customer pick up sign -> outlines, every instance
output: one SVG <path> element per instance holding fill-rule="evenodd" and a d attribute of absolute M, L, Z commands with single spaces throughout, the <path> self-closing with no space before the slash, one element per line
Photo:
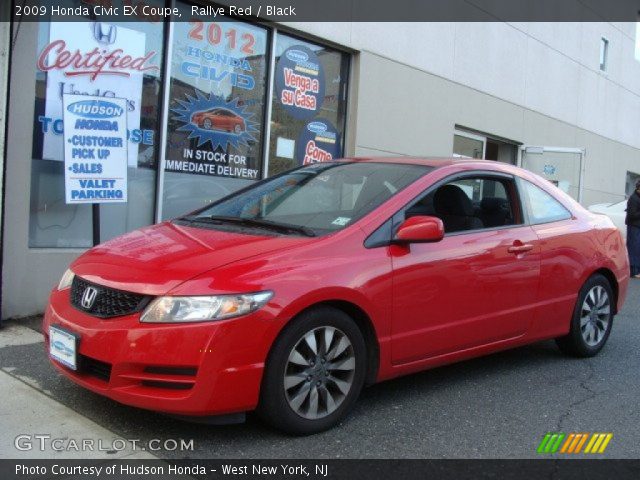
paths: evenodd
<path fill-rule="evenodd" d="M 64 94 L 63 99 L 65 181 L 66 204 L 97 203 L 123 203 L 127 201 L 127 116 L 126 99 L 118 98 L 109 98 L 71 94 Z"/>

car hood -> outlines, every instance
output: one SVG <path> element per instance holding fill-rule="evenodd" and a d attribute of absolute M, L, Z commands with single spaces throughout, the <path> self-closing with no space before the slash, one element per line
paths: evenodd
<path fill-rule="evenodd" d="M 114 288 L 149 295 L 163 295 L 187 280 L 208 271 L 239 260 L 312 242 L 312 238 L 289 236 L 263 236 L 243 234 L 203 228 L 195 228 L 166 222 L 134 231 L 92 248 L 77 259 L 70 267 L 75 273 L 88 281 Z"/>

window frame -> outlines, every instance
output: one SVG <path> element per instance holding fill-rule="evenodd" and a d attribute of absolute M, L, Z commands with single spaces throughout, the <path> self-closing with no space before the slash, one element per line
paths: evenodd
<path fill-rule="evenodd" d="M 374 248 L 393 245 L 393 239 L 399 227 L 405 220 L 405 212 L 412 207 L 428 194 L 442 186 L 457 180 L 472 178 L 495 179 L 511 183 L 511 188 L 506 191 L 511 197 L 515 215 L 519 218 L 520 222 L 515 224 L 492 227 L 486 227 L 475 229 L 445 233 L 444 238 L 448 237 L 517 228 L 529 226 L 528 214 L 524 204 L 517 181 L 519 177 L 508 173 L 488 170 L 473 170 L 451 174 L 430 185 L 399 209 L 385 221 L 366 238 L 364 244 L 365 248 Z"/>
<path fill-rule="evenodd" d="M 639 13 L 637 19 L 635 23 L 635 34 L 634 53 L 634 57 L 636 61 L 640 61 L 640 12 L 637 13 Z"/>
<path fill-rule="evenodd" d="M 454 130 L 452 150 L 452 156 L 455 158 L 467 158 L 472 159 L 481 160 L 485 159 L 486 154 L 487 136 L 478 133 L 474 133 L 457 127 Z M 458 136 L 465 138 L 482 142 L 482 154 L 480 158 L 471 157 L 467 157 L 463 155 L 457 154 L 453 151 L 455 148 L 455 137 Z"/>
<path fill-rule="evenodd" d="M 56 163 L 62 165 L 64 174 L 64 154 L 61 159 L 44 158 L 44 150 L 45 134 L 39 130 L 39 114 L 46 115 L 47 86 L 50 79 L 47 72 L 41 72 L 35 62 L 30 68 L 36 92 L 34 103 L 30 104 L 27 116 L 31 116 L 34 127 L 29 144 L 29 189 L 30 197 L 26 244 L 29 251 L 41 251 L 51 249 L 58 251 L 85 251 L 113 238 L 102 225 L 105 221 L 105 209 L 125 207 L 127 212 L 118 214 L 115 218 L 127 220 L 134 202 L 130 199 L 123 203 L 94 203 L 68 204 L 62 200 L 65 208 L 72 207 L 76 210 L 85 207 L 90 209 L 88 216 L 90 244 L 81 246 L 71 245 L 35 245 L 32 236 L 32 217 L 35 213 L 32 207 L 33 200 L 41 195 L 37 191 L 34 198 L 34 162 L 41 162 L 42 170 L 47 172 L 55 168 Z M 115 236 L 126 234 L 133 230 L 158 223 L 158 190 L 163 167 L 161 160 L 162 136 L 165 129 L 164 111 L 170 111 L 165 102 L 165 92 L 169 90 L 165 76 L 169 71 L 167 66 L 169 42 L 168 38 L 171 21 L 164 19 L 158 24 L 161 31 L 157 44 L 158 75 L 149 75 L 159 86 L 155 94 L 157 110 L 154 120 L 155 124 L 153 144 L 148 146 L 148 150 L 152 150 L 154 162 L 150 165 L 140 165 L 141 147 L 145 142 L 138 142 L 138 156 L 135 167 L 127 162 L 127 169 L 134 168 L 153 172 L 153 177 L 148 183 L 154 189 L 148 200 L 151 205 L 148 220 L 152 223 L 140 223 L 138 227 L 125 226 L 123 231 Z M 45 44 L 50 40 L 52 24 L 57 23 L 49 16 L 45 16 L 33 32 L 27 34 L 35 43 L 34 59 L 41 54 L 40 40 L 44 39 Z M 143 101 L 146 89 L 145 80 L 148 75 L 144 72 L 141 79 L 142 84 L 140 99 L 140 130 L 148 130 L 144 125 L 145 114 L 143 110 Z M 114 25 L 119 28 L 129 28 L 140 32 L 138 26 L 150 22 L 141 19 L 133 22 L 114 21 Z M 44 94 L 40 97 L 38 93 L 38 72 L 44 73 Z M 96 18 L 80 15 L 79 22 L 86 23 L 95 22 Z M 39 100 L 43 103 L 41 112 L 37 104 Z M 66 188 L 62 178 L 62 195 Z M 72 224 L 67 224 L 61 230 L 69 229 Z M 131 177 L 127 184 L 127 189 L 131 184 Z M 14 68 L 10 66 L 9 77 Z M 65 239 L 64 233 L 57 234 Z M 38 136 L 40 145 L 36 146 Z M 71 215 L 75 219 L 77 212 Z M 46 31 L 42 31 L 43 25 Z"/>
<path fill-rule="evenodd" d="M 600 40 L 599 63 L 599 71 L 603 73 L 607 73 L 608 71 L 609 50 L 610 46 L 610 41 L 606 36 L 602 35 Z"/>
<path fill-rule="evenodd" d="M 520 192 L 520 196 L 523 200 L 527 214 L 527 224 L 531 226 L 544 225 L 570 220 L 574 220 L 576 217 L 570 208 L 569 208 L 560 200 L 554 195 L 540 185 L 518 176 L 517 179 L 517 185 Z M 529 195 L 527 191 L 527 182 L 551 197 L 557 203 L 567 212 L 568 216 L 567 218 L 557 219 L 539 222 L 535 222 L 533 219 L 533 214 Z"/>
<path fill-rule="evenodd" d="M 261 133 L 261 174 L 259 178 L 239 190 L 243 190 L 262 181 L 279 175 L 268 176 L 270 151 L 271 123 L 275 77 L 275 68 L 276 40 L 279 33 L 307 42 L 313 43 L 333 49 L 347 57 L 346 87 L 344 92 L 345 112 L 340 158 L 344 157 L 348 138 L 351 110 L 353 63 L 356 50 L 348 48 L 331 41 L 282 25 L 276 25 L 262 20 L 254 21 L 234 15 L 230 15 L 224 18 L 243 23 L 258 26 L 265 29 L 267 34 L 266 54 L 267 66 L 265 88 L 265 105 Z M 173 53 L 173 44 L 174 28 L 173 23 L 164 19 L 165 29 L 164 36 L 165 60 L 162 67 L 166 80 L 164 87 L 162 108 L 160 113 L 161 131 L 159 132 L 158 165 L 154 214 L 155 223 L 163 222 L 163 200 L 165 171 L 167 154 L 167 143 L 170 105 L 170 94 L 171 64 Z M 184 4 L 195 5 L 203 5 L 202 0 L 182 0 Z M 218 201 L 208 204 L 209 207 Z M 305 166 L 301 165 L 292 169 Z"/>
<path fill-rule="evenodd" d="M 269 178 L 269 172 L 271 149 L 271 121 L 273 113 L 273 102 L 275 85 L 276 53 L 278 35 L 283 35 L 302 42 L 313 43 L 332 49 L 341 54 L 347 56 L 345 82 L 347 87 L 340 94 L 344 96 L 345 112 L 342 128 L 343 130 L 340 156 L 337 158 L 344 158 L 346 146 L 351 109 L 350 105 L 352 88 L 354 55 L 357 51 L 339 45 L 333 42 L 280 25 L 276 26 L 263 22 L 254 22 L 268 29 L 269 35 L 268 39 L 269 67 L 267 85 L 268 89 L 265 100 L 267 104 L 265 111 L 265 122 L 263 146 L 263 167 L 262 178 Z M 338 125 L 334 126 L 338 129 Z"/>
<path fill-rule="evenodd" d="M 272 108 L 273 102 L 276 43 L 277 35 L 281 34 L 333 50 L 340 54 L 346 65 L 344 86 L 340 94 L 340 101 L 344 103 L 344 119 L 341 123 L 342 133 L 341 147 L 338 158 L 343 158 L 350 144 L 350 117 L 352 113 L 352 99 L 354 54 L 357 50 L 297 29 L 259 19 L 249 19 L 235 15 L 229 15 L 226 19 L 264 29 L 266 34 L 266 75 L 263 95 L 265 104 L 261 117 L 262 123 L 260 129 L 261 133 L 259 163 L 261 174 L 255 180 L 250 180 L 247 186 L 231 192 L 241 191 L 262 181 L 270 179 L 278 175 L 268 176 L 270 149 Z M 155 177 L 153 181 L 154 191 L 149 199 L 152 209 L 149 224 L 159 223 L 163 221 L 165 184 L 166 178 L 165 171 L 167 166 L 170 111 L 172 107 L 171 100 L 172 65 L 175 47 L 175 23 L 166 18 L 161 21 L 162 35 L 160 42 L 162 49 L 162 58 L 158 65 L 160 69 L 159 76 L 162 80 L 157 95 L 158 99 L 157 128 L 154 141 Z M 88 232 L 89 236 L 93 236 L 92 245 L 78 247 L 74 246 L 29 246 L 32 250 L 52 248 L 57 250 L 64 249 L 74 249 L 85 250 L 101 242 L 100 231 L 99 204 L 93 204 L 91 218 L 92 231 Z M 186 5 L 203 5 L 208 3 L 202 0 L 181 0 Z M 32 81 L 37 82 L 37 68 Z M 31 242 L 30 236 L 26 239 L 28 246 Z M 175 6 L 176 0 L 171 0 L 170 3 Z M 144 23 L 144 19 L 132 23 Z M 293 168 L 304 167 L 300 165 Z"/>

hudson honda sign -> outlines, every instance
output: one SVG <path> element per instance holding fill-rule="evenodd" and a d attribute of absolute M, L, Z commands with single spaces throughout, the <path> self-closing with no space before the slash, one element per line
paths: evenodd
<path fill-rule="evenodd" d="M 107 101 L 99 97 L 90 97 L 83 95 L 66 94 L 63 99 L 65 128 L 64 134 L 65 156 L 65 183 L 66 203 L 114 203 L 127 201 L 127 156 L 126 133 L 126 103 L 124 99 L 111 98 Z"/>

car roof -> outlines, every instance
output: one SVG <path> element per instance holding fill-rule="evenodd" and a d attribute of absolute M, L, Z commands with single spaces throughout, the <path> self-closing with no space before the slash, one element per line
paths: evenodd
<path fill-rule="evenodd" d="M 489 166 L 494 167 L 497 165 L 509 165 L 503 163 L 491 160 L 482 160 L 470 158 L 433 157 L 410 157 L 347 157 L 343 160 L 354 162 L 386 163 L 397 164 L 408 164 L 423 165 L 437 168 L 438 167 L 457 165 L 468 167 L 475 166 L 482 168 Z"/>
<path fill-rule="evenodd" d="M 587 211 L 581 205 L 567 194 L 563 192 L 549 182 L 534 173 L 511 164 L 490 160 L 484 160 L 468 158 L 434 157 L 347 157 L 342 160 L 349 162 L 362 162 L 396 164 L 419 165 L 427 166 L 436 169 L 444 167 L 452 170 L 467 171 L 477 170 L 491 172 L 498 172 L 506 174 L 515 175 L 530 181 L 542 188 L 550 194 L 548 186 L 552 186 L 553 196 L 574 214 L 578 211 Z"/>

